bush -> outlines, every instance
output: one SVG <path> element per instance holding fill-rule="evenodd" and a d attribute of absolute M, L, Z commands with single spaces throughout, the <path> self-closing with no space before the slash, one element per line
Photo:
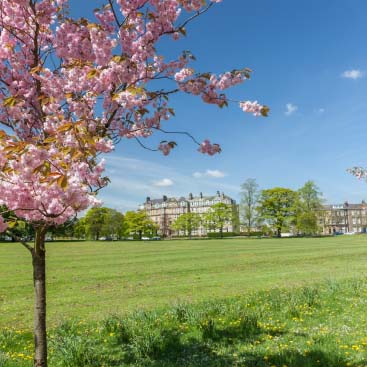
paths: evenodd
<path fill-rule="evenodd" d="M 210 238 L 220 238 L 221 236 L 220 232 L 210 232 L 206 235 Z M 228 237 L 239 236 L 239 233 L 231 232 L 223 232 L 222 235 L 223 239 L 224 237 Z"/>
<path fill-rule="evenodd" d="M 250 237 L 258 237 L 263 235 L 265 234 L 261 231 L 251 231 L 250 233 Z M 243 236 L 248 236 L 248 233 L 246 232 L 241 232 L 240 235 Z"/>

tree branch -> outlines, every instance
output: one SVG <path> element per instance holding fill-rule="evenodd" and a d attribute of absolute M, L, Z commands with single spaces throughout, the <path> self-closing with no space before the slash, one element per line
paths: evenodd
<path fill-rule="evenodd" d="M 23 240 L 18 236 L 10 231 L 6 231 L 6 235 L 7 234 L 22 245 L 31 253 L 34 251 L 33 247 L 29 245 L 26 241 Z"/>

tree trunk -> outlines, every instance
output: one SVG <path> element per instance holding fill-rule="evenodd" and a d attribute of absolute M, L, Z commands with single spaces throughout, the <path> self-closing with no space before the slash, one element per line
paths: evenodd
<path fill-rule="evenodd" d="M 277 228 L 277 237 L 280 238 L 281 236 L 281 228 Z"/>
<path fill-rule="evenodd" d="M 35 245 L 32 251 L 33 275 L 35 300 L 34 305 L 34 343 L 35 347 L 34 362 L 34 367 L 47 367 L 47 350 L 46 327 L 46 271 L 45 267 L 46 263 L 45 240 L 46 229 L 40 228 L 36 230 L 35 241 Z"/>

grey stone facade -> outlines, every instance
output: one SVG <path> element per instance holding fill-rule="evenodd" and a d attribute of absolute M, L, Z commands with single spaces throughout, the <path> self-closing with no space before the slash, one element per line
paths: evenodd
<path fill-rule="evenodd" d="M 140 208 L 146 211 L 148 215 L 159 227 L 159 234 L 168 237 L 181 234 L 171 229 L 171 224 L 181 215 L 189 212 L 201 214 L 205 214 L 211 206 L 217 203 L 222 203 L 231 205 L 234 213 L 234 219 L 232 222 L 228 222 L 224 228 L 224 232 L 238 232 L 238 206 L 235 200 L 224 194 L 217 191 L 217 194 L 213 196 L 204 196 L 201 192 L 198 196 L 194 196 L 190 193 L 187 197 L 181 197 L 177 198 L 164 196 L 159 199 L 152 199 L 148 196 L 145 202 Z M 193 236 L 205 236 L 208 232 L 202 225 L 200 228 L 192 233 Z"/>

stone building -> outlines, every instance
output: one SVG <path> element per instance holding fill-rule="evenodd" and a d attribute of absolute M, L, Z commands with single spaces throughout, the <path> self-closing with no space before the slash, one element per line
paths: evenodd
<path fill-rule="evenodd" d="M 179 233 L 171 229 L 171 224 L 181 215 L 189 212 L 203 214 L 207 212 L 211 206 L 217 203 L 224 203 L 232 206 L 234 219 L 226 224 L 223 230 L 225 232 L 238 232 L 238 216 L 239 210 L 235 200 L 224 194 L 217 191 L 216 196 L 204 196 L 201 192 L 199 196 L 194 196 L 190 193 L 187 197 L 171 198 L 164 196 L 160 199 L 152 199 L 148 197 L 143 205 L 141 205 L 140 209 L 145 210 L 150 218 L 159 226 L 159 235 L 166 236 L 178 235 Z M 206 227 L 202 226 L 197 230 L 193 231 L 191 235 L 198 236 L 205 236 L 207 233 Z"/>
<path fill-rule="evenodd" d="M 367 204 L 363 201 L 359 204 L 350 204 L 346 201 L 344 204 L 332 205 L 326 205 L 318 212 L 319 224 L 322 229 L 322 233 L 326 235 L 338 233 L 367 233 Z"/>

